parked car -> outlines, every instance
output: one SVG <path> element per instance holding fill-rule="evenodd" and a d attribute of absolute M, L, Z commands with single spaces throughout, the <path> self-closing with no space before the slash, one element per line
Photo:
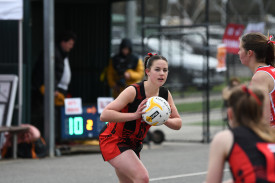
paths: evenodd
<path fill-rule="evenodd" d="M 169 65 L 169 76 L 166 85 L 172 88 L 176 88 L 181 89 L 188 86 L 194 86 L 198 88 L 202 88 L 205 85 L 206 81 L 207 57 L 201 54 L 193 54 L 193 48 L 188 43 L 177 40 L 170 40 L 166 39 L 160 40 L 156 38 L 149 39 L 145 39 L 144 44 L 144 53 L 142 50 L 141 39 L 132 40 L 133 44 L 133 48 L 134 52 L 140 55 L 140 57 L 145 57 L 148 52 L 160 54 L 166 57 L 168 61 Z M 209 61 L 208 68 L 209 66 L 209 79 L 210 87 L 222 83 L 225 77 L 216 71 L 217 59 L 210 56 L 208 61 Z M 117 53 L 119 46 L 121 40 L 112 40 L 112 50 L 113 54 Z"/>

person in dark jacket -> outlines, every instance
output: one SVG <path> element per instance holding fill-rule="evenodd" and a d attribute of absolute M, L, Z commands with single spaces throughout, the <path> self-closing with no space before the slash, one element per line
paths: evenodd
<path fill-rule="evenodd" d="M 130 40 L 126 38 L 124 39 L 123 39 L 120 45 L 119 52 L 111 58 L 108 66 L 107 73 L 108 85 L 109 83 L 110 88 L 112 88 L 112 94 L 115 99 L 119 94 L 122 91 L 128 86 L 131 84 L 140 82 L 143 79 L 144 75 L 144 68 L 142 59 L 140 59 L 137 55 L 133 53 L 131 40 Z"/>
<path fill-rule="evenodd" d="M 64 105 L 64 100 L 67 93 L 71 78 L 71 73 L 68 55 L 71 50 L 74 46 L 76 39 L 76 35 L 71 31 L 64 31 L 60 36 L 55 47 L 55 55 L 54 64 L 55 74 L 54 78 L 55 100 L 55 104 L 56 108 Z M 37 60 L 33 69 L 32 76 L 32 86 L 31 90 L 32 94 L 32 118 L 31 120 L 32 124 L 38 128 L 44 137 L 44 103 L 44 94 L 45 90 L 44 79 L 44 57 L 42 52 L 39 56 Z M 59 130 L 59 126 L 58 121 L 56 123 L 56 133 L 58 137 Z M 59 119 L 58 115 L 60 115 L 57 108 L 56 112 L 56 121 Z"/>

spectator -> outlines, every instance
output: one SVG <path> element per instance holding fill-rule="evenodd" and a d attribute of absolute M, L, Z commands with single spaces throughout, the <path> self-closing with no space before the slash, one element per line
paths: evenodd
<path fill-rule="evenodd" d="M 47 155 L 47 151 L 46 144 L 43 138 L 41 137 L 40 132 L 37 128 L 29 124 L 23 124 L 20 126 L 24 127 L 28 127 L 28 130 L 26 131 L 21 132 L 17 134 L 17 144 L 18 142 L 17 156 L 21 158 L 41 158 L 46 156 Z M 10 133 L 6 133 L 5 136 L 6 140 L 1 151 L 1 156 L 4 158 L 8 158 L 12 156 L 12 145 L 13 137 Z"/>
<path fill-rule="evenodd" d="M 264 101 L 264 93 L 260 88 L 250 87 L 243 85 L 235 88 L 229 98 L 228 103 L 228 116 L 231 129 L 220 132 L 215 136 L 211 144 L 210 148 L 208 170 L 206 182 L 209 183 L 218 183 L 222 182 L 223 173 L 225 162 L 228 161 L 234 181 L 230 182 L 247 182 L 251 183 L 262 182 L 275 182 L 273 169 L 271 170 L 275 165 L 274 158 L 275 129 L 271 128 L 267 125 L 263 125 Z"/>
<path fill-rule="evenodd" d="M 118 96 L 120 92 L 124 90 L 128 85 L 139 82 L 143 79 L 144 75 L 144 68 L 142 60 L 136 55 L 133 53 L 132 42 L 128 39 L 124 38 L 126 39 L 123 39 L 120 45 L 119 52 L 120 53 L 118 53 L 112 57 L 109 63 L 107 71 L 107 77 L 108 83 L 110 87 L 112 90 L 112 94 L 115 99 Z"/>
<path fill-rule="evenodd" d="M 229 82 L 229 85 L 225 87 L 222 91 L 223 105 L 223 120 L 227 122 L 228 121 L 227 114 L 226 110 L 228 106 L 228 99 L 231 93 L 233 88 L 236 86 L 240 85 L 240 80 L 236 77 L 232 77 Z"/>
<path fill-rule="evenodd" d="M 71 79 L 71 72 L 68 55 L 71 50 L 74 46 L 76 40 L 76 36 L 73 32 L 69 31 L 65 31 L 58 39 L 55 49 L 55 57 L 54 64 L 55 74 L 54 78 L 55 102 L 56 109 L 55 110 L 55 116 L 56 124 L 55 122 L 56 134 L 57 139 L 60 132 L 60 106 L 64 106 L 64 100 L 67 93 L 68 89 Z M 44 83 L 44 62 L 43 51 L 39 57 L 33 69 L 32 76 L 32 120 L 32 124 L 38 128 L 44 137 L 44 104 L 43 106 L 44 100 L 44 94 L 45 90 Z"/>

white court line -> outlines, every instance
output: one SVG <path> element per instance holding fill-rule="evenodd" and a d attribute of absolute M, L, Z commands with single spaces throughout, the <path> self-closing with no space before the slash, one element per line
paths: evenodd
<path fill-rule="evenodd" d="M 150 182 L 153 181 L 163 180 L 172 179 L 180 178 L 185 177 L 195 176 L 199 175 L 203 175 L 207 174 L 207 171 L 203 172 L 193 173 L 186 174 L 183 174 L 171 176 L 164 177 L 154 178 L 150 179 Z M 229 170 L 229 169 L 225 169 L 224 172 L 230 171 Z"/>

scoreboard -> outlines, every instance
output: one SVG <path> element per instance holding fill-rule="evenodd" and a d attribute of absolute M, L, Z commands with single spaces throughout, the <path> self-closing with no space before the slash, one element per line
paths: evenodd
<path fill-rule="evenodd" d="M 65 108 L 61 108 L 61 140 L 81 140 L 94 139 L 98 138 L 100 132 L 106 123 L 100 121 L 100 114 L 99 114 L 96 106 L 95 105 L 92 105 L 88 106 L 83 106 L 82 109 L 82 114 L 65 114 Z"/>

